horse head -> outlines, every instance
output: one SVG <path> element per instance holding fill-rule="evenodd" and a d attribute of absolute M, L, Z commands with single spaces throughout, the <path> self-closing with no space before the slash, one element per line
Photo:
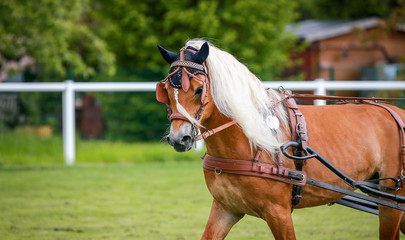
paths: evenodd
<path fill-rule="evenodd" d="M 170 132 L 167 136 L 167 141 L 176 151 L 183 152 L 191 149 L 198 131 L 196 130 L 203 125 L 200 124 L 209 117 L 208 113 L 212 108 L 211 96 L 209 92 L 209 78 L 205 62 L 209 54 L 209 46 L 206 42 L 198 49 L 191 47 L 185 47 L 181 49 L 179 54 L 174 53 L 158 45 L 158 47 L 164 59 L 170 64 L 170 68 L 168 76 L 163 80 L 157 84 L 156 97 L 159 102 L 167 104 L 168 110 L 168 116 L 171 122 Z"/>

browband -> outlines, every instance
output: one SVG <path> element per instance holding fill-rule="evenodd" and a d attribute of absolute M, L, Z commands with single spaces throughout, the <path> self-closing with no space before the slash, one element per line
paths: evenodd
<path fill-rule="evenodd" d="M 171 65 L 170 68 L 175 67 L 187 67 L 197 69 L 203 71 L 205 71 L 204 65 L 195 63 L 190 61 L 186 61 L 176 60 L 178 61 L 174 61 Z"/>

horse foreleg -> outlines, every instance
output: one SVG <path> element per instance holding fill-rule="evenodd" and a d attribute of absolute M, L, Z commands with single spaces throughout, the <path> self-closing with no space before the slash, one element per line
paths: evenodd
<path fill-rule="evenodd" d="M 400 231 L 403 233 L 401 234 L 405 234 L 405 214 L 402 214 L 402 217 L 400 223 Z"/>
<path fill-rule="evenodd" d="M 245 214 L 238 214 L 230 211 L 224 208 L 224 207 L 214 199 L 211 209 L 210 215 L 203 235 L 201 239 L 207 240 L 216 239 L 214 240 L 224 239 L 229 232 L 233 225 L 237 223 Z"/>
<path fill-rule="evenodd" d="M 389 207 L 379 206 L 379 220 L 380 224 L 379 229 L 379 239 L 384 240 L 399 240 L 400 228 L 400 224 L 403 212 L 402 211 L 390 208 Z"/>
<path fill-rule="evenodd" d="M 278 206 L 274 206 L 269 208 L 269 209 L 264 217 L 264 219 L 267 223 L 271 230 L 275 239 L 277 240 L 281 240 L 286 239 L 292 240 L 296 239 L 291 212 L 291 208 Z"/>

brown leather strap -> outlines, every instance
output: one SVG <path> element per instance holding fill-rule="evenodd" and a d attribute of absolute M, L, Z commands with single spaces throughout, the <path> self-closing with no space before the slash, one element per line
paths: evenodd
<path fill-rule="evenodd" d="M 293 149 L 294 155 L 301 156 L 305 155 L 308 145 L 308 133 L 307 126 L 305 118 L 302 113 L 299 109 L 291 92 L 285 90 L 281 92 L 284 94 L 284 98 L 286 98 L 288 113 L 290 121 L 291 135 L 291 140 L 301 143 L 301 147 Z M 301 192 L 301 186 L 294 184 L 292 192 L 292 209 L 297 205 L 298 205 L 302 197 Z M 302 171 L 304 162 L 303 160 L 295 160 L 294 163 L 297 171 Z"/>
<path fill-rule="evenodd" d="M 291 91 L 284 91 L 283 94 L 287 97 L 286 100 L 289 117 L 290 121 L 291 133 L 291 140 L 294 141 L 300 140 L 302 149 L 306 151 L 308 144 L 308 133 L 307 124 L 305 118 L 302 113 L 299 109 L 294 99 L 294 95 L 291 94 Z M 288 97 L 288 96 L 292 96 L 293 97 Z"/>
<path fill-rule="evenodd" d="M 324 100 L 343 101 L 357 100 L 360 101 L 368 100 L 375 101 L 394 101 L 398 100 L 401 101 L 405 101 L 405 98 L 383 98 L 375 97 L 377 98 L 371 97 L 373 98 L 357 97 L 352 97 L 332 96 L 319 95 L 307 94 L 293 94 L 292 97 L 297 99 L 301 99 L 320 100 Z"/>
<path fill-rule="evenodd" d="M 229 122 L 222 125 L 218 127 L 207 131 L 199 135 L 194 139 L 197 141 L 198 141 L 202 139 L 206 139 L 206 138 L 219 132 L 237 123 L 233 120 Z"/>
<path fill-rule="evenodd" d="M 383 105 L 379 103 L 367 100 L 364 100 L 363 103 L 364 103 L 380 107 L 388 111 L 394 119 L 396 122 L 400 130 L 401 136 L 401 152 L 402 158 L 403 170 L 405 170 L 405 124 L 402 119 L 398 114 L 398 113 L 393 110 L 387 106 Z"/>
<path fill-rule="evenodd" d="M 189 121 L 184 115 L 178 112 L 170 114 L 169 119 L 171 121 L 175 119 L 183 120 L 185 121 Z"/>
<path fill-rule="evenodd" d="M 294 170 L 286 167 L 273 165 L 256 161 L 251 161 L 219 158 L 215 157 L 206 154 L 202 157 L 203 161 L 203 168 L 207 170 L 214 171 L 218 175 L 224 173 L 240 175 L 258 177 L 271 179 L 287 183 L 296 185 L 305 186 L 307 178 L 305 173 L 301 171 Z"/>

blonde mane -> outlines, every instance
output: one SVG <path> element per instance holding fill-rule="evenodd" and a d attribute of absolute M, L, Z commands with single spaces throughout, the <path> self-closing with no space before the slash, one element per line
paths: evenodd
<path fill-rule="evenodd" d="M 209 55 L 206 61 L 210 79 L 210 90 L 216 106 L 221 113 L 237 122 L 252 145 L 260 147 L 270 153 L 274 153 L 279 150 L 282 143 L 282 130 L 287 124 L 286 112 L 281 104 L 274 105 L 274 103 L 280 100 L 280 96 L 273 90 L 266 90 L 259 79 L 243 64 L 230 54 L 217 48 L 212 44 L 210 44 Z M 266 122 L 267 116 L 277 116 L 280 121 L 280 127 L 277 129 L 271 129 Z M 207 41 L 199 39 L 188 40 L 185 46 L 190 46 L 199 49 Z"/>

